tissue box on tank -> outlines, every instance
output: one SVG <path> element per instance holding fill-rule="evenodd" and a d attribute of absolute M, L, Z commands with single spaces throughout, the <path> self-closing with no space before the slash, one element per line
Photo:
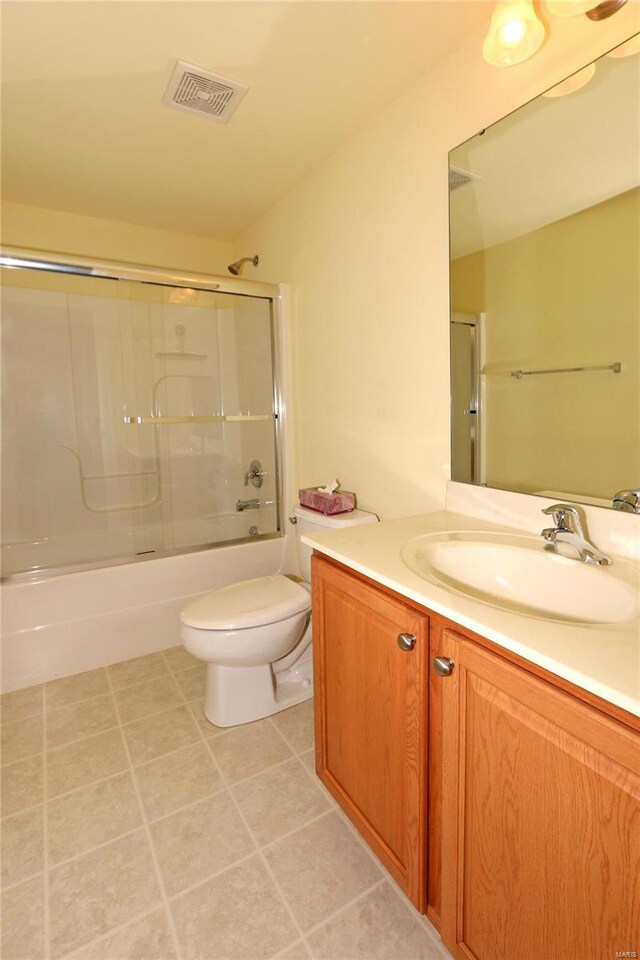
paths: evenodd
<path fill-rule="evenodd" d="M 347 491 L 337 491 L 331 494 L 321 491 L 317 488 L 300 488 L 299 493 L 299 501 L 302 506 L 326 515 L 333 515 L 353 511 L 356 504 L 355 494 Z"/>

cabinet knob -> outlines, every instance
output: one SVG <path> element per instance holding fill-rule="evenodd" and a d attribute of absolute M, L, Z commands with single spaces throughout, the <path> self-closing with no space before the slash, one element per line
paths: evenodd
<path fill-rule="evenodd" d="M 406 633 L 400 633 L 397 638 L 397 643 L 401 650 L 405 651 L 409 651 L 413 649 L 416 643 L 417 639 L 415 635 Z"/>
<path fill-rule="evenodd" d="M 440 677 L 449 677 L 453 672 L 455 664 L 453 659 L 451 658 L 440 656 L 436 656 L 433 660 L 433 666 L 435 671 Z"/>

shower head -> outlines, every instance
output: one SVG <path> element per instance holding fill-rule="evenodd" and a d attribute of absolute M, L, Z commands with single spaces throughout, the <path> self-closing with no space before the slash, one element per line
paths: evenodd
<path fill-rule="evenodd" d="M 233 263 L 228 266 L 229 272 L 235 276 L 238 276 L 240 274 L 243 264 L 248 261 L 252 263 L 255 266 L 257 266 L 259 262 L 259 257 L 256 255 L 252 257 L 244 257 Z"/>

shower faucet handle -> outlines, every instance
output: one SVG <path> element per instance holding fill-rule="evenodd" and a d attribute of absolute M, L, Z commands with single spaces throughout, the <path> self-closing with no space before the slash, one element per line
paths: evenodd
<path fill-rule="evenodd" d="M 244 487 L 248 486 L 249 482 L 256 488 L 260 488 L 263 484 L 266 473 L 262 468 L 261 463 L 257 460 L 252 460 L 247 471 L 244 473 Z"/>

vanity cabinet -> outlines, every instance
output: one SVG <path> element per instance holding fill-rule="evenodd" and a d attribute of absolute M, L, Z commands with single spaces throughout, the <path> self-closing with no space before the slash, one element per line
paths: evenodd
<path fill-rule="evenodd" d="M 572 956 L 593 960 L 640 953 L 640 739 L 634 731 L 454 631 L 446 629 L 441 634 L 440 654 L 455 663 L 452 674 L 439 680 L 442 685 L 442 874 L 441 935 L 454 957 L 482 960 L 565 960 Z"/>
<path fill-rule="evenodd" d="M 426 791 L 428 618 L 401 600 L 385 595 L 378 588 L 315 555 L 312 562 L 316 715 L 316 768 L 319 777 L 417 908 L 424 910 L 426 894 Z"/>
<path fill-rule="evenodd" d="M 440 929 L 443 941 L 456 960 L 593 960 L 640 955 L 640 724 L 635 718 L 483 639 L 329 560 L 315 554 L 313 565 L 317 773 L 415 905 Z M 399 633 L 417 637 L 411 651 L 398 647 Z M 441 675 L 433 668 L 436 655 Z"/>

